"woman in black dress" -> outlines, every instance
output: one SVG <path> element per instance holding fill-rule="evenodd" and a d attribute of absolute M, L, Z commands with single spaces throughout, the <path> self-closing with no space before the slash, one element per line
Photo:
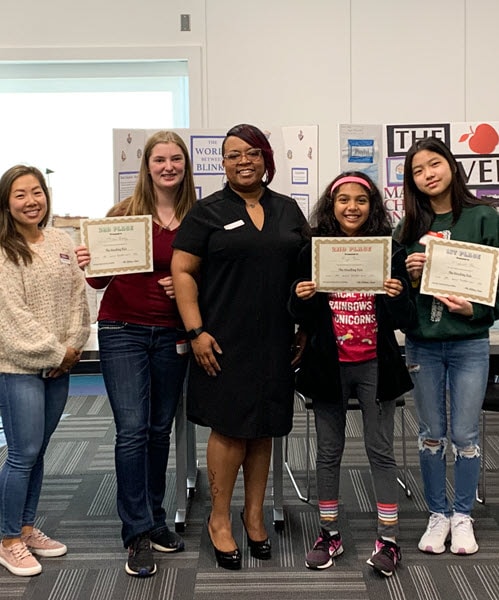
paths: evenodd
<path fill-rule="evenodd" d="M 306 219 L 295 201 L 268 189 L 275 172 L 273 153 L 267 138 L 258 128 L 250 125 L 237 125 L 228 132 L 222 146 L 223 162 L 228 183 L 225 188 L 198 202 L 183 221 L 174 244 L 172 271 L 178 307 L 191 342 L 194 359 L 191 363 L 187 400 L 187 415 L 192 422 L 211 428 L 207 451 L 207 462 L 212 504 L 208 528 L 219 566 L 238 570 L 241 565 L 241 553 L 232 534 L 230 507 L 233 490 L 239 469 L 243 468 L 245 491 L 244 510 L 241 514 L 252 556 L 261 559 L 271 558 L 271 549 L 263 518 L 263 507 L 272 447 L 272 438 L 286 435 L 292 428 L 294 381 L 292 349 L 294 337 L 294 325 L 286 307 L 290 286 L 294 278 L 297 255 L 304 242 L 303 231 L 307 226 Z"/>

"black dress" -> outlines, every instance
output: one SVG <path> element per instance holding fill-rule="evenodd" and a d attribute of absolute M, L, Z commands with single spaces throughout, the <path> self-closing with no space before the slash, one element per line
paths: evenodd
<path fill-rule="evenodd" d="M 204 329 L 216 339 L 224 354 L 216 356 L 222 371 L 215 377 L 210 377 L 192 359 L 190 369 L 187 398 L 187 417 L 193 422 L 209 427 L 226 436 L 250 439 L 286 435 L 292 428 L 294 374 L 291 365 L 291 347 L 294 335 L 294 323 L 287 310 L 290 286 L 296 276 L 296 260 L 304 241 L 302 233 L 307 220 L 294 200 L 266 189 L 260 201 L 264 210 L 265 219 L 261 232 L 256 228 L 246 210 L 244 200 L 228 187 L 198 202 L 182 222 L 173 246 L 202 258 L 200 278 L 198 282 L 200 308 Z"/>

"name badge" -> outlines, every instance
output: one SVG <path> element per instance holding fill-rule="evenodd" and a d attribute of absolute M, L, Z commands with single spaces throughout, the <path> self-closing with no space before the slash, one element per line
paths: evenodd
<path fill-rule="evenodd" d="M 182 355 L 186 355 L 189 350 L 189 344 L 187 340 L 178 340 L 176 343 L 176 350 L 177 354 Z"/>
<path fill-rule="evenodd" d="M 70 259 L 69 255 L 60 253 L 60 262 L 64 264 L 70 264 Z"/>
<path fill-rule="evenodd" d="M 226 230 L 230 230 L 235 229 L 244 225 L 245 224 L 243 220 L 242 221 L 241 219 L 225 225 L 224 224 L 224 229 Z"/>

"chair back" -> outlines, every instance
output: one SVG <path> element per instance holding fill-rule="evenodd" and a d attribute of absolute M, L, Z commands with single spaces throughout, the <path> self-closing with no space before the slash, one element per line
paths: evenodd
<path fill-rule="evenodd" d="M 483 410 L 499 412 L 499 355 L 491 354 L 489 358 L 489 373 L 487 386 L 482 408 Z"/>

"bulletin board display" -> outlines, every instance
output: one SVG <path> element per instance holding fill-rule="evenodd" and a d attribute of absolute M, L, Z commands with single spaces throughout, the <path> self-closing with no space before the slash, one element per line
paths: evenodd
<path fill-rule="evenodd" d="M 405 155 L 414 142 L 425 137 L 436 136 L 446 143 L 456 158 L 458 165 L 469 188 L 476 196 L 490 198 L 498 206 L 499 199 L 499 122 L 478 121 L 472 122 L 405 124 L 381 124 L 367 125 L 339 124 L 340 166 L 342 171 L 355 170 L 365 172 L 374 180 L 382 192 L 385 205 L 394 226 L 404 215 L 403 203 L 403 176 Z"/>
<path fill-rule="evenodd" d="M 306 126 L 282 126 L 269 128 L 261 127 L 273 148 L 276 167 L 276 174 L 270 186 L 275 191 L 290 196 L 295 199 L 307 218 L 317 198 L 318 186 L 318 128 L 315 124 Z M 201 199 L 222 188 L 226 184 L 222 162 L 222 143 L 227 130 L 207 129 L 173 129 L 184 141 L 190 153 L 197 198 Z M 146 140 L 159 129 L 113 129 L 114 199 L 115 203 L 127 198 L 133 193 Z"/>

